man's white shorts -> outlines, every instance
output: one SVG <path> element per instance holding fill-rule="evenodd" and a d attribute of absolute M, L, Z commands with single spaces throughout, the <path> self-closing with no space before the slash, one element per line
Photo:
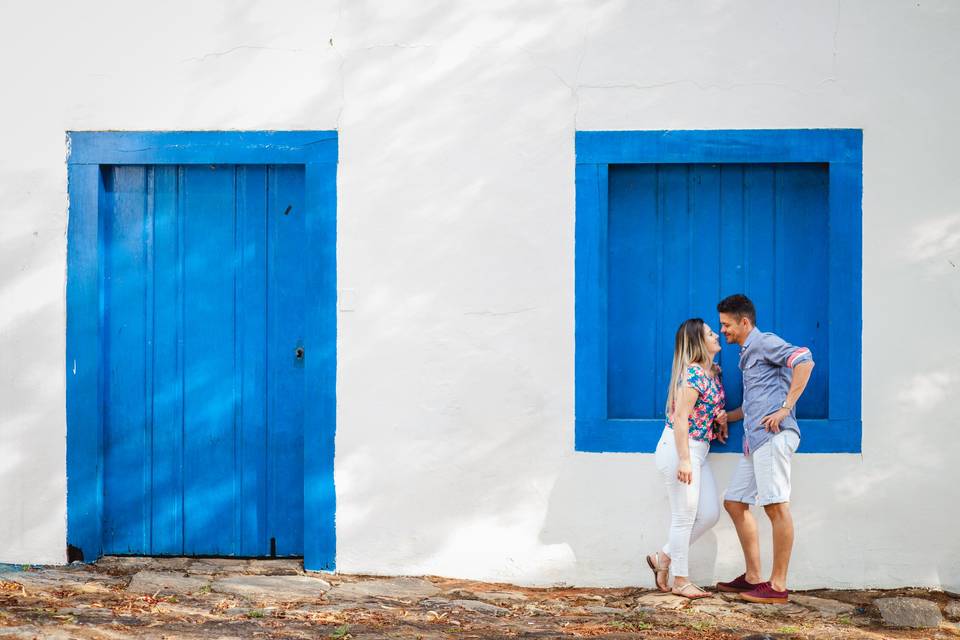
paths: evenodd
<path fill-rule="evenodd" d="M 725 500 L 763 506 L 780 503 L 789 502 L 791 490 L 791 459 L 799 445 L 800 437 L 794 430 L 783 430 L 774 436 L 749 455 L 741 457 L 724 497 Z"/>

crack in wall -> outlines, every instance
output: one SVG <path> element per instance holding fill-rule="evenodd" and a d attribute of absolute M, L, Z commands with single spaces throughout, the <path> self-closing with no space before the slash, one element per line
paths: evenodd
<path fill-rule="evenodd" d="M 251 45 L 239 45 L 226 50 L 204 54 L 203 56 L 187 58 L 180 61 L 181 63 L 192 62 L 203 62 L 211 58 L 216 58 L 226 56 L 239 51 L 248 50 L 254 50 L 290 53 L 302 53 L 304 49 L 292 49 Z"/>

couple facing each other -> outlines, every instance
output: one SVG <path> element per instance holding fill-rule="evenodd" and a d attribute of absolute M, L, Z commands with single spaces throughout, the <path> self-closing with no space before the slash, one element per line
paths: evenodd
<path fill-rule="evenodd" d="M 677 331 L 666 411 L 667 421 L 654 458 L 666 485 L 672 514 L 668 541 L 661 550 L 647 556 L 657 587 L 691 599 L 710 595 L 688 579 L 689 546 L 719 520 L 719 500 L 708 458 L 711 440 L 727 441 L 728 423 L 743 420 L 743 453 L 722 501 L 734 523 L 744 555 L 746 571 L 734 580 L 716 584 L 719 591 L 740 593 L 743 598 L 752 602 L 782 604 L 788 602 L 787 571 L 793 543 L 793 523 L 789 508 L 791 461 L 801 439 L 794 409 L 808 382 L 814 363 L 809 348 L 792 346 L 773 333 L 762 333 L 756 326 L 755 306 L 745 295 L 728 296 L 717 305 L 722 333 L 729 343 L 740 345 L 739 367 L 743 378 L 743 401 L 741 407 L 727 411 L 719 366 L 713 361 L 721 349 L 718 335 L 700 318 L 686 320 Z M 763 507 L 772 524 L 773 565 L 769 580 L 762 581 L 757 524 L 748 507 L 754 503 Z M 669 583 L 670 573 L 674 577 L 672 590 Z"/>

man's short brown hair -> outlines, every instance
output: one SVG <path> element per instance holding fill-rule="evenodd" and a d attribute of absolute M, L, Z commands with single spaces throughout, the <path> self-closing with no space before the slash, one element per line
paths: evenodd
<path fill-rule="evenodd" d="M 739 320 L 740 318 L 747 317 L 753 326 L 756 326 L 756 313 L 754 305 L 748 297 L 742 294 L 734 294 L 725 298 L 718 303 L 717 307 L 718 313 L 724 313 L 735 316 Z"/>

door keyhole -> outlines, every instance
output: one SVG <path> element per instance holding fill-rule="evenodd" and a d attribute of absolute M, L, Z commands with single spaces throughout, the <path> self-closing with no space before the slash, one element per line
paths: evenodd
<path fill-rule="evenodd" d="M 297 347 L 295 350 L 295 356 L 298 361 L 302 361 L 304 358 L 305 351 L 303 347 Z"/>

